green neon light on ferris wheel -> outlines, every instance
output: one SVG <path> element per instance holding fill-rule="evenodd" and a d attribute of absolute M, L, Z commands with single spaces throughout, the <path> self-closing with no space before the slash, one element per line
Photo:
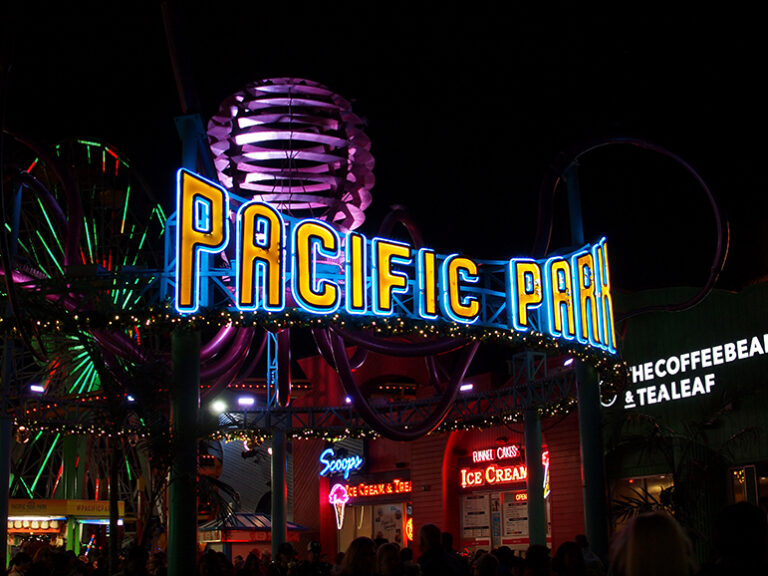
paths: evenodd
<path fill-rule="evenodd" d="M 45 208 L 42 202 L 39 197 L 35 197 L 42 213 L 57 244 L 61 254 L 65 253 L 64 252 L 62 245 L 59 239 L 59 236 L 54 228 Z"/>
<path fill-rule="evenodd" d="M 29 488 L 21 475 L 18 478 L 22 486 L 23 486 L 27 493 L 30 499 L 34 499 L 34 497 L 33 493 Z"/>
<path fill-rule="evenodd" d="M 32 485 L 31 490 L 33 493 L 39 480 L 43 470 L 47 464 L 59 438 L 61 435 L 61 433 L 57 433 L 56 437 L 52 443 L 50 448 L 42 464 Z"/>
<path fill-rule="evenodd" d="M 53 263 L 54 263 L 60 274 L 64 274 L 63 270 L 61 266 L 41 234 L 39 230 L 36 230 L 35 232 L 38 238 L 48 253 Z"/>
<path fill-rule="evenodd" d="M 121 229 L 120 234 L 124 234 L 126 220 L 131 188 L 128 184 L 126 191 L 126 195 L 123 210 L 122 220 L 121 225 Z"/>
<path fill-rule="evenodd" d="M 84 216 L 83 221 L 84 225 L 83 227 L 86 234 L 86 238 L 88 250 L 90 257 L 90 262 L 93 263 L 94 261 L 93 250 L 91 245 L 91 241 L 89 232 L 87 219 Z"/>

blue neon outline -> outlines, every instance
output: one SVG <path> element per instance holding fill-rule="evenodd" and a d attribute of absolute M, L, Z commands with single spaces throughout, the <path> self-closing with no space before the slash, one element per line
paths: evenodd
<path fill-rule="evenodd" d="M 555 338 L 561 338 L 570 341 L 575 339 L 575 335 L 569 335 L 564 331 L 558 331 L 555 327 L 555 317 L 554 302 L 552 296 L 552 290 L 555 286 L 552 280 L 552 266 L 554 262 L 566 262 L 569 267 L 569 273 L 567 276 L 570 280 L 570 263 L 566 257 L 555 256 L 546 260 L 544 267 L 544 277 L 545 275 L 544 287 L 548 289 L 544 290 L 548 327 L 548 333 Z M 564 328 L 568 326 L 567 317 L 564 320 L 561 308 L 562 304 L 556 311 L 559 315 Z M 573 300 L 571 296 L 572 305 L 573 307 Z"/>
<path fill-rule="evenodd" d="M 509 260 L 508 269 L 510 278 L 512 305 L 512 323 L 514 331 L 526 332 L 532 329 L 530 326 L 526 326 L 519 323 L 518 313 L 519 309 L 519 293 L 516 266 L 517 263 L 531 263 L 536 264 L 539 269 L 540 275 L 540 282 L 543 282 L 543 275 L 541 269 L 541 264 L 536 260 L 532 258 L 513 258 Z M 533 311 L 539 310 L 544 303 L 544 287 L 540 284 L 540 289 L 542 293 L 542 297 L 538 304 L 534 306 L 525 305 L 530 319 Z M 529 294 L 526 290 L 524 293 Z M 533 288 L 535 292 L 535 284 Z"/>
<path fill-rule="evenodd" d="M 471 319 L 462 318 L 455 313 L 451 307 L 450 302 L 450 294 L 448 278 L 448 270 L 452 261 L 459 257 L 472 262 L 477 266 L 476 262 L 469 258 L 461 256 L 457 253 L 446 257 L 443 262 L 440 274 L 442 285 L 442 300 L 444 314 L 454 321 L 464 324 L 472 324 L 478 321 L 482 307 L 481 305 L 476 315 Z M 469 271 L 462 267 L 457 268 L 459 284 L 463 283 L 476 284 L 479 282 L 479 274 L 473 276 L 475 278 L 468 278 Z M 459 291 L 459 303 L 463 306 L 467 306 L 467 302 L 478 301 L 478 297 L 470 295 L 461 297 L 461 291 Z"/>
<path fill-rule="evenodd" d="M 345 251 L 345 280 L 348 291 L 345 294 L 345 308 L 346 312 L 352 315 L 363 315 L 367 313 L 368 309 L 368 299 L 367 276 L 368 266 L 367 239 L 364 235 L 356 232 L 350 232 L 346 234 Z M 351 308 L 350 303 L 351 299 L 349 290 L 352 284 L 351 279 L 351 258 L 350 249 L 351 245 L 350 238 L 354 236 L 361 238 L 361 244 L 362 248 L 361 253 L 363 271 L 363 305 L 362 309 Z"/>
<path fill-rule="evenodd" d="M 378 277 L 378 245 L 383 242 L 388 244 L 407 248 L 410 255 L 412 252 L 412 246 L 406 243 L 401 242 L 384 238 L 374 237 L 371 242 L 371 273 L 372 309 L 374 314 L 378 316 L 391 316 L 394 311 L 394 305 L 395 301 L 394 294 L 399 293 L 408 293 L 410 278 L 406 273 L 397 270 L 393 270 L 392 264 L 407 265 L 412 264 L 413 260 L 412 256 L 405 258 L 395 255 L 391 256 L 390 260 L 390 271 L 393 276 L 405 279 L 405 287 L 392 287 L 390 292 L 392 305 L 389 310 L 383 310 L 378 307 L 378 283 L 376 280 Z"/>
<path fill-rule="evenodd" d="M 592 308 L 582 311 L 581 307 L 582 270 L 577 268 L 577 263 L 578 259 L 584 256 L 589 256 L 592 260 L 592 265 L 590 268 L 592 272 L 592 276 L 590 280 L 593 293 L 593 299 L 596 311 L 598 306 L 597 295 L 597 291 L 595 285 L 595 263 L 588 245 L 570 256 L 571 273 L 572 279 L 572 290 L 574 306 L 574 315 L 576 327 L 576 333 L 577 341 L 582 344 L 588 343 L 595 346 L 600 346 L 600 342 L 594 338 L 592 327 L 597 324 L 599 333 L 599 319 L 592 317 Z M 581 333 L 582 329 L 582 312 L 586 314 L 587 330 L 588 338 L 584 338 Z"/>
<path fill-rule="evenodd" d="M 420 248 L 417 253 L 417 257 L 416 272 L 418 288 L 418 313 L 421 318 L 432 320 L 439 318 L 439 313 L 430 314 L 425 311 L 425 299 L 423 295 L 425 290 L 424 263 L 424 254 L 431 253 L 435 255 L 434 263 L 435 265 L 435 281 L 438 281 L 439 275 L 437 272 L 438 265 L 436 252 L 428 248 Z M 435 286 L 435 304 L 436 310 L 439 306 L 439 298 L 438 296 L 439 290 L 438 286 Z"/>
<path fill-rule="evenodd" d="M 285 307 L 286 281 L 285 277 L 286 265 L 286 235 L 285 222 L 281 212 L 268 203 L 254 200 L 243 204 L 239 207 L 236 218 L 236 230 L 235 295 L 235 306 L 238 311 L 257 311 L 261 305 L 263 309 L 269 312 L 281 312 Z M 277 216 L 280 228 L 280 249 L 281 275 L 280 303 L 276 306 L 272 306 L 267 303 L 268 284 L 267 279 L 267 263 L 257 259 L 254 263 L 253 277 L 254 281 L 254 297 L 252 305 L 241 305 L 240 280 L 242 276 L 242 253 L 244 241 L 243 212 L 252 206 L 264 206 Z M 263 216 L 256 215 L 254 226 L 254 234 L 262 233 L 269 239 L 271 230 L 264 230 L 272 223 Z M 260 284 L 264 293 L 260 299 L 259 288 Z M 256 245 L 260 248 L 266 248 L 266 246 Z"/>
<path fill-rule="evenodd" d="M 201 282 L 200 267 L 201 252 L 218 253 L 225 249 L 229 241 L 229 224 L 228 220 L 229 210 L 229 194 L 227 190 L 218 184 L 184 168 L 180 168 L 176 174 L 176 210 L 177 218 L 175 234 L 175 246 L 176 266 L 175 272 L 174 309 L 181 314 L 192 314 L 198 311 L 200 307 L 200 286 Z M 184 173 L 219 191 L 223 196 L 224 203 L 223 212 L 224 219 L 223 234 L 223 240 L 219 245 L 210 247 L 194 246 L 193 250 L 194 270 L 196 271 L 193 291 L 191 295 L 194 305 L 187 307 L 179 307 L 180 278 L 179 280 L 181 260 L 179 252 L 183 213 L 180 209 L 182 196 Z M 193 231 L 202 232 L 194 228 L 194 209 L 193 211 Z M 211 212 L 211 227 L 213 224 L 213 217 Z M 195 200 L 193 197 L 193 208 Z"/>
<path fill-rule="evenodd" d="M 343 478 L 348 481 L 350 472 L 360 470 L 365 462 L 364 458 L 355 453 L 352 457 L 342 458 L 337 458 L 333 448 L 327 448 L 320 454 L 319 459 L 320 464 L 324 465 L 324 468 L 319 472 L 319 476 L 323 477 L 327 475 L 331 475 L 333 473 L 337 473 L 340 471 L 332 471 L 331 468 L 333 462 L 355 458 L 356 465 L 352 468 L 346 469 L 343 470 Z M 323 457 L 329 453 L 334 457 L 329 460 L 323 460 Z"/>
<path fill-rule="evenodd" d="M 338 283 L 324 278 L 318 279 L 317 270 L 318 255 L 330 259 L 338 259 L 341 254 L 341 240 L 338 231 L 325 222 L 317 219 L 303 219 L 292 227 L 291 237 L 292 241 L 290 254 L 292 275 L 291 276 L 291 285 L 293 297 L 301 308 L 311 313 L 322 314 L 329 314 L 335 312 L 339 307 L 341 299 L 341 289 Z M 329 285 L 336 289 L 334 303 L 327 307 L 313 306 L 305 300 L 298 289 L 298 268 L 296 251 L 297 241 L 297 236 L 299 229 L 308 224 L 315 224 L 331 233 L 336 243 L 336 248 L 333 252 L 322 247 L 322 238 L 312 233 L 308 239 L 310 255 L 312 261 L 311 266 L 310 291 L 315 295 Z"/>
<path fill-rule="evenodd" d="M 212 219 L 212 204 L 209 199 L 202 197 L 193 199 L 193 207 L 194 221 L 192 226 L 194 231 L 204 233 L 211 226 L 198 228 L 198 223 L 205 218 L 209 223 Z M 202 208 L 201 213 L 204 209 L 207 212 L 203 215 L 197 214 L 198 208 Z"/>
<path fill-rule="evenodd" d="M 597 279 L 596 283 L 599 292 L 598 299 L 598 312 L 600 316 L 599 325 L 600 347 L 611 353 L 615 353 L 617 351 L 611 342 L 615 342 L 615 328 L 610 320 L 613 316 L 612 296 L 610 293 L 610 272 L 607 261 L 605 248 L 606 238 L 603 237 L 592 247 L 593 257 L 597 270 Z M 610 308 L 610 312 L 606 314 L 604 298 L 609 298 L 611 303 Z M 610 335 L 606 334 L 606 327 L 610 327 Z M 603 278 L 608 278 L 608 283 L 603 283 Z M 603 294 L 604 290 L 609 294 L 605 297 Z M 597 258 L 599 252 L 601 257 Z"/>

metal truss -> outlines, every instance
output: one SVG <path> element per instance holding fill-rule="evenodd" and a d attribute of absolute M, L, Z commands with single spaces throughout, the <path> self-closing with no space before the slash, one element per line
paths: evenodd
<path fill-rule="evenodd" d="M 250 411 L 233 411 L 222 414 L 219 421 L 219 432 L 226 434 L 252 434 L 256 436 L 270 436 L 273 429 L 279 429 L 297 437 L 309 436 L 340 437 L 358 434 L 363 436 L 374 435 L 373 431 L 352 405 L 328 407 L 289 407 Z M 444 422 L 446 426 L 471 426 L 504 419 L 515 420 L 526 408 L 551 405 L 576 396 L 576 381 L 574 371 L 569 371 L 560 375 L 525 384 L 512 384 L 511 379 L 506 386 L 497 390 L 463 394 L 457 398 Z M 400 402 L 373 402 L 373 406 L 381 417 L 394 424 L 407 429 L 409 425 L 416 425 L 433 412 L 440 398 L 434 398 Z"/>

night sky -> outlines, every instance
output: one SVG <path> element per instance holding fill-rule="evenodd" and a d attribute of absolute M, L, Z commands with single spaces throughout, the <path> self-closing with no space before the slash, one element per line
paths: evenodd
<path fill-rule="evenodd" d="M 450 3 L 384 2 L 220 2 L 170 4 L 178 46 L 190 73 L 199 111 L 206 122 L 226 97 L 255 79 L 292 75 L 321 82 L 354 103 L 352 109 L 366 120 L 376 162 L 374 200 L 362 231 L 372 236 L 391 205 L 406 204 L 421 227 L 426 243 L 441 253 L 459 252 L 482 260 L 530 255 L 536 228 L 538 191 L 545 175 L 560 153 L 607 135 L 641 138 L 672 151 L 698 171 L 718 199 L 731 224 L 731 251 L 717 287 L 736 290 L 768 273 L 765 166 L 766 38 L 758 15 L 700 3 L 690 10 L 661 3 L 614 3 L 613 8 L 560 7 L 532 8 L 510 3 L 471 2 L 459 10 Z M 96 138 L 114 145 L 143 174 L 156 197 L 170 209 L 174 174 L 182 159 L 173 119 L 182 112 L 169 56 L 160 2 L 104 2 L 73 10 L 68 3 L 24 1 L 3 7 L 3 64 L 9 63 L 5 123 L 8 128 L 50 143 L 71 138 Z M 715 245 L 715 223 L 705 194 L 694 178 L 666 156 L 627 146 L 613 146 L 585 154 L 579 164 L 586 238 L 608 237 L 616 291 L 680 285 L 700 286 L 706 280 Z M 559 189 L 552 249 L 569 245 L 565 194 Z"/>

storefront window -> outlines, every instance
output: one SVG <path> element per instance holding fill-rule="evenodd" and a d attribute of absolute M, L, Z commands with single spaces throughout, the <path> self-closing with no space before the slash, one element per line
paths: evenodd
<path fill-rule="evenodd" d="M 729 472 L 730 489 L 733 503 L 748 502 L 758 505 L 758 495 L 763 496 L 762 492 L 768 488 L 768 482 L 760 477 L 760 482 L 761 486 L 758 486 L 758 476 L 756 467 L 752 465 L 741 467 L 731 468 Z"/>
<path fill-rule="evenodd" d="M 672 474 L 663 474 L 619 479 L 612 483 L 611 490 L 611 504 L 613 525 L 614 529 L 619 529 L 630 519 L 638 514 L 661 509 L 669 509 L 670 503 L 668 497 L 674 484 Z"/>
<path fill-rule="evenodd" d="M 339 533 L 339 550 L 346 550 L 350 543 L 356 538 L 362 536 L 394 542 L 403 547 L 408 545 L 405 534 L 407 516 L 406 511 L 407 503 L 393 503 L 389 504 L 380 504 L 348 506 L 345 514 L 345 518 Z"/>

